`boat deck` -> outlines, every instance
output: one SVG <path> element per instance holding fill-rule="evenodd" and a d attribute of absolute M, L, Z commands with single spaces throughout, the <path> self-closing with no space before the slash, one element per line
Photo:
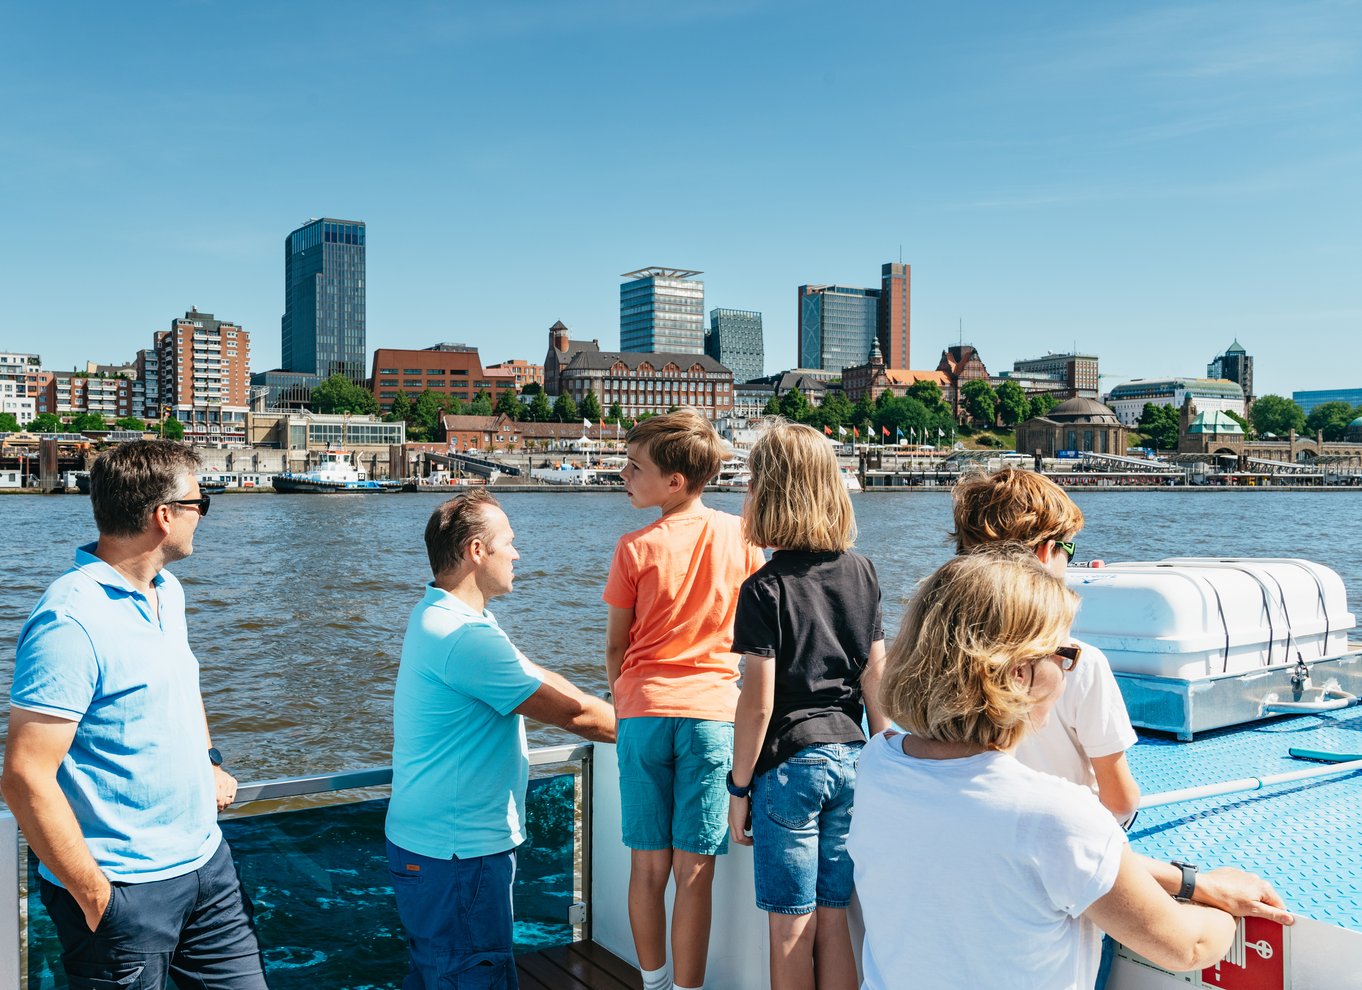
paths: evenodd
<path fill-rule="evenodd" d="M 1362 773 L 1350 772 L 1143 810 L 1129 836 L 1135 850 L 1161 860 L 1182 859 L 1208 866 L 1234 865 L 1259 874 L 1274 884 L 1293 913 L 1358 932 L 1362 927 Z M 1193 742 L 1178 742 L 1165 735 L 1143 735 L 1129 754 L 1131 768 L 1145 795 L 1238 779 L 1290 772 L 1318 765 L 1291 758 L 1287 749 L 1294 747 L 1349 754 L 1362 754 L 1362 708 L 1355 707 L 1325 714 L 1288 716 L 1244 726 L 1199 734 Z"/>
<path fill-rule="evenodd" d="M 594 942 L 578 942 L 521 955 L 516 961 L 521 990 L 642 990 L 642 981 L 639 971 Z"/>

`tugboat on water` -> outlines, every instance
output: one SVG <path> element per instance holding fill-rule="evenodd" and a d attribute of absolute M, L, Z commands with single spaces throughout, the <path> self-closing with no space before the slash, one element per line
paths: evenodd
<path fill-rule="evenodd" d="M 352 465 L 349 451 L 334 448 L 323 452 L 317 465 L 310 471 L 299 473 L 286 472 L 273 477 L 272 485 L 278 493 L 338 494 L 388 493 L 402 491 L 401 482 L 378 481 L 367 478 L 366 473 Z"/>

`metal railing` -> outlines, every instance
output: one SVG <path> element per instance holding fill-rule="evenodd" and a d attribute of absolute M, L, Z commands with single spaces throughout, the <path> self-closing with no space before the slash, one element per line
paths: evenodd
<path fill-rule="evenodd" d="M 0 987 L 22 987 L 25 967 L 24 951 L 28 941 L 25 929 L 26 896 L 26 846 L 12 814 L 0 808 Z M 265 810 L 240 813 L 244 806 L 289 798 L 387 786 L 393 781 L 391 766 L 310 776 L 277 779 L 240 785 L 230 816 L 238 820 L 269 812 Z M 579 766 L 581 886 L 584 913 L 580 919 L 583 940 L 591 940 L 592 798 L 593 748 L 591 742 L 534 748 L 528 755 L 531 769 L 572 764 Z"/>

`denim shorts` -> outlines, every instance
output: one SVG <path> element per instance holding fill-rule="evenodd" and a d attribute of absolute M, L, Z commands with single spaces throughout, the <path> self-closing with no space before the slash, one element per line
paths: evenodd
<path fill-rule="evenodd" d="M 834 743 L 805 748 L 772 769 L 756 777 L 752 797 L 752 820 L 756 904 L 759 909 L 772 913 L 799 915 L 811 913 L 816 907 L 845 908 L 850 901 L 853 885 L 853 866 L 845 845 L 851 819 L 857 762 L 863 743 Z"/>
<path fill-rule="evenodd" d="M 724 779 L 732 765 L 733 723 L 702 719 L 646 716 L 619 720 L 617 749 L 619 766 L 623 844 L 634 850 L 676 849 L 700 855 L 726 854 L 728 797 Z"/>
<path fill-rule="evenodd" d="M 388 840 L 386 849 L 399 915 L 408 937 L 410 970 L 402 986 L 446 990 L 516 990 L 518 983 L 514 952 L 512 892 L 515 870 L 514 850 L 480 857 L 436 859 L 405 850 Z"/>

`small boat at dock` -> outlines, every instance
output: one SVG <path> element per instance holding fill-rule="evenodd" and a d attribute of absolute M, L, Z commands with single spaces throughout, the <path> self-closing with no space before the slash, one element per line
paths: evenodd
<path fill-rule="evenodd" d="M 310 471 L 298 473 L 287 472 L 274 476 L 271 483 L 276 492 L 288 494 L 357 494 L 390 493 L 402 491 L 402 483 L 368 479 L 365 472 L 354 466 L 349 452 L 341 449 L 331 449 L 321 453 L 318 464 Z"/>

